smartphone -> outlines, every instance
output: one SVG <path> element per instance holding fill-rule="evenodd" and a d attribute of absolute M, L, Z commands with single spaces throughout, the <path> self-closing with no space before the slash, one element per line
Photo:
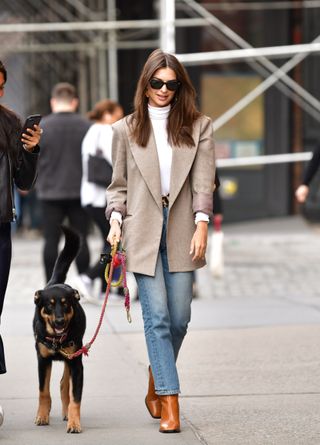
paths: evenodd
<path fill-rule="evenodd" d="M 34 129 L 34 125 L 39 125 L 40 122 L 42 118 L 43 117 L 39 114 L 36 114 L 28 116 L 23 126 L 21 134 L 24 133 L 26 133 L 27 128 L 29 128 Z"/>

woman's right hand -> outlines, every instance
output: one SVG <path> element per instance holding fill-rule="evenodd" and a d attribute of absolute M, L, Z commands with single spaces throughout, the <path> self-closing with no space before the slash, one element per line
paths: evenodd
<path fill-rule="evenodd" d="M 309 187 L 306 185 L 300 185 L 297 189 L 295 193 L 296 198 L 299 203 L 303 203 L 305 202 L 309 192 Z"/>
<path fill-rule="evenodd" d="M 113 247 L 114 243 L 119 243 L 121 238 L 121 228 L 118 220 L 114 219 L 113 219 L 110 224 L 110 229 L 109 233 L 107 237 L 107 240 Z"/>

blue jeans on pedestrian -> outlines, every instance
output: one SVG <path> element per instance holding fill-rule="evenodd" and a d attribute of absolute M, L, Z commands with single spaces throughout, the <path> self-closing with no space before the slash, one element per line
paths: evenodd
<path fill-rule="evenodd" d="M 192 290 L 193 276 L 192 272 L 169 272 L 166 242 L 166 236 L 168 209 L 163 207 L 163 214 L 164 218 L 162 234 L 156 267 L 155 276 L 151 276 L 135 273 L 144 322 L 144 328 L 149 358 L 155 384 L 156 394 L 161 395 L 168 395 L 181 393 L 176 365 L 177 357 L 185 335 L 191 315 Z"/>
<path fill-rule="evenodd" d="M 0 223 L 0 319 L 2 313 L 5 296 L 9 275 L 11 260 L 12 253 L 11 240 L 11 227 L 10 223 Z M 0 334 L 0 374 L 6 373 L 5 357 L 2 339 Z"/>

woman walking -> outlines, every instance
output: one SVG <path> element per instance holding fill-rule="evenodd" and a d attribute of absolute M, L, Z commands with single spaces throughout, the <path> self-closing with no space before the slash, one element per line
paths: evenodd
<path fill-rule="evenodd" d="M 160 433 L 175 433 L 180 431 L 179 404 L 178 397 L 180 390 L 176 361 L 190 320 L 192 295 L 193 271 L 205 265 L 205 258 L 209 218 L 212 213 L 212 194 L 214 190 L 214 176 L 215 168 L 212 123 L 210 119 L 199 112 L 195 105 L 195 91 L 185 69 L 174 56 L 157 49 L 147 59 L 138 82 L 134 102 L 134 113 L 114 125 L 113 146 L 113 178 L 107 192 L 108 204 L 106 214 L 111 226 L 108 239 L 111 244 L 121 239 L 127 255 L 127 270 L 134 272 L 137 281 L 144 322 L 145 335 L 150 363 L 148 393 L 144 401 L 152 417 L 160 419 Z"/>
<path fill-rule="evenodd" d="M 88 163 L 90 155 L 99 155 L 102 161 L 105 160 L 109 163 L 111 169 L 112 161 L 111 156 L 112 134 L 112 129 L 111 125 L 123 117 L 123 111 L 121 106 L 116 102 L 108 99 L 104 99 L 96 104 L 93 110 L 88 113 L 89 119 L 94 122 L 84 137 L 82 144 L 82 162 L 83 170 L 81 188 L 81 204 L 100 231 L 104 249 L 106 242 L 106 235 L 110 228 L 109 224 L 105 217 L 106 197 L 105 186 L 90 181 L 88 173 Z M 106 283 L 104 275 L 105 266 L 100 263 L 100 257 L 96 263 L 92 266 L 84 273 L 79 276 L 78 282 L 79 288 L 88 300 L 92 302 L 94 281 L 97 278 L 101 281 L 100 292 L 102 299 L 106 290 Z"/>
<path fill-rule="evenodd" d="M 36 174 L 36 168 L 39 150 L 38 144 L 40 139 L 40 127 L 35 125 L 33 129 L 28 129 L 27 132 L 21 135 L 21 124 L 18 118 L 13 112 L 1 105 L 0 106 L 0 317 L 1 317 L 8 280 L 11 261 L 11 222 L 15 217 L 15 207 L 13 197 L 14 196 L 13 187 L 14 183 L 20 190 L 27 190 L 31 188 L 35 180 Z M 0 99 L 4 94 L 4 90 L 7 79 L 7 72 L 5 67 L 0 60 Z M 5 358 L 2 340 L 0 335 L 0 375 L 6 372 Z M 3 412 L 0 406 L 0 426 L 3 421 Z"/>

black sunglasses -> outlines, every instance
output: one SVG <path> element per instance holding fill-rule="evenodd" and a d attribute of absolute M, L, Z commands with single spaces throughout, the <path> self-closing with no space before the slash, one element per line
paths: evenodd
<path fill-rule="evenodd" d="M 177 80 L 170 80 L 166 82 L 156 78 L 153 78 L 149 81 L 151 88 L 159 90 L 160 89 L 165 85 L 169 91 L 176 91 L 179 87 L 181 83 Z"/>

